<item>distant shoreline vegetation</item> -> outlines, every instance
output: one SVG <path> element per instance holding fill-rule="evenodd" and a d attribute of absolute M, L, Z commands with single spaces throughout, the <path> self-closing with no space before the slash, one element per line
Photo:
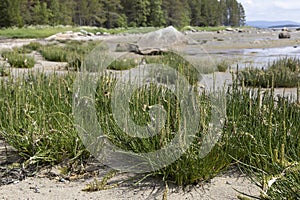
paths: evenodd
<path fill-rule="evenodd" d="M 57 26 L 41 25 L 34 26 L 28 26 L 19 28 L 15 27 L 4 28 L 0 29 L 0 39 L 31 39 L 46 38 L 53 35 L 70 31 L 75 32 L 86 31 L 93 34 L 113 34 L 111 35 L 118 34 L 141 34 L 151 32 L 159 29 L 163 27 L 137 27 L 115 28 L 109 29 L 100 27 L 84 26 L 65 26 L 61 25 Z M 183 31 L 194 31 L 192 30 L 201 31 L 217 31 L 224 30 L 227 28 L 224 26 L 216 26 L 214 27 L 210 26 L 200 27 L 190 26 L 186 26 L 178 30 Z"/>
<path fill-rule="evenodd" d="M 189 26 L 205 27 L 210 26 L 234 26 L 236 27 L 245 25 L 245 11 L 242 4 L 234 0 L 139 0 L 71 0 L 67 1 L 55 0 L 0 0 L 0 28 L 7 27 L 22 27 L 32 25 L 49 25 L 53 26 L 60 25 L 85 26 L 95 26 L 109 29 L 121 27 L 162 27 L 171 25 L 178 28 Z"/>
<path fill-rule="evenodd" d="M 246 25 L 258 28 L 264 28 L 277 29 L 285 27 L 290 28 L 296 28 L 300 27 L 300 23 L 295 21 L 248 21 L 247 20 Z"/>
<path fill-rule="evenodd" d="M 287 25 L 283 25 L 271 26 L 267 28 L 276 29 L 280 29 L 285 27 L 288 28 L 300 28 L 300 27 L 299 23 L 298 25 L 294 24 L 285 24 Z"/>

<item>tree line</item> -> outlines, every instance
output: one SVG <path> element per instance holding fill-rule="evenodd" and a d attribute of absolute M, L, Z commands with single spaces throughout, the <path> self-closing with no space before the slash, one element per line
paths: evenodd
<path fill-rule="evenodd" d="M 91 26 L 106 27 L 104 28 L 152 26 L 158 27 L 172 25 L 178 27 L 183 27 L 188 25 L 195 26 L 218 26 L 222 25 L 229 26 L 241 26 L 245 24 L 245 12 L 243 6 L 235 0 L 67 0 L 0 0 L 0 27 L 5 27 L 16 26 L 21 27 L 25 25 L 70 25 Z"/>

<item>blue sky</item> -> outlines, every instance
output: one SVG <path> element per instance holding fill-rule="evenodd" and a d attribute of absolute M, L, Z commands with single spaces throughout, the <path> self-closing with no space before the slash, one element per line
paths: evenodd
<path fill-rule="evenodd" d="M 298 0 L 236 0 L 239 2 L 244 6 L 246 13 L 246 21 L 261 20 L 272 21 L 285 20 L 289 20 L 293 21 L 300 22 L 300 1 Z"/>

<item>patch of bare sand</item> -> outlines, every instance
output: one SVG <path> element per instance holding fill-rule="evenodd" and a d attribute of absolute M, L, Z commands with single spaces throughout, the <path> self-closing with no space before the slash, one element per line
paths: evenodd
<path fill-rule="evenodd" d="M 147 179 L 138 186 L 134 186 L 125 181 L 121 178 L 115 178 L 114 183 L 119 182 L 119 186 L 115 187 L 111 189 L 94 192 L 86 192 L 82 191 L 86 184 L 94 180 L 66 181 L 52 180 L 45 178 L 31 177 L 15 184 L 5 185 L 0 187 L 0 199 L 10 200 L 25 199 L 36 200 L 45 199 L 49 200 L 60 199 L 92 199 L 105 200 L 109 199 L 116 200 L 130 199 L 134 200 L 155 199 L 162 199 L 166 188 L 164 183 L 156 179 Z M 236 172 L 229 172 L 214 178 L 209 183 L 201 183 L 196 186 L 190 186 L 184 190 L 181 188 L 171 185 L 168 186 L 168 200 L 183 200 L 202 199 L 206 200 L 217 199 L 222 199 L 227 200 L 236 199 L 239 194 L 238 191 L 255 196 L 259 196 L 259 188 L 252 183 L 244 176 Z"/>

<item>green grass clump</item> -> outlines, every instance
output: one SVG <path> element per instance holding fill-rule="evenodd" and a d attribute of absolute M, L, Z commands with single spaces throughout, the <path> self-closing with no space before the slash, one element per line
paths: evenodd
<path fill-rule="evenodd" d="M 299 160 L 300 156 L 300 140 L 299 136 L 300 128 L 300 124 L 297 122 L 300 116 L 300 111 L 299 102 L 292 102 L 288 97 L 274 97 L 274 88 L 263 93 L 261 90 L 256 91 L 252 89 L 239 89 L 236 87 L 228 93 L 227 110 L 228 121 L 225 127 L 225 137 L 229 137 L 229 143 L 231 147 L 228 152 L 234 161 L 238 162 L 243 169 L 248 172 L 251 177 L 256 177 L 263 191 L 262 199 L 298 199 L 300 194 L 299 192 L 300 178 L 299 174 L 300 170 Z M 276 180 L 274 184 L 270 186 L 270 182 L 272 179 Z"/>
<path fill-rule="evenodd" d="M 233 146 L 231 154 L 245 171 L 247 171 L 252 177 L 256 176 L 263 192 L 262 199 L 299 199 L 299 188 L 300 182 L 299 175 L 300 167 L 299 162 L 300 154 L 299 143 L 300 145 L 299 134 L 300 126 L 298 122 L 300 115 L 300 109 L 299 104 L 291 102 L 288 98 L 280 98 L 276 99 L 272 90 L 261 95 L 260 89 L 257 94 L 252 90 L 236 91 L 231 93 L 228 108 L 229 108 L 228 117 L 233 123 L 226 124 L 226 130 L 232 133 L 231 137 L 235 137 L 230 144 Z M 268 185 L 272 179 L 277 181 L 272 185 Z"/>
<path fill-rule="evenodd" d="M 0 77 L 9 76 L 10 73 L 8 69 L 2 65 L 0 65 Z"/>
<path fill-rule="evenodd" d="M 112 62 L 107 68 L 107 69 L 116 70 L 128 70 L 134 68 L 138 66 L 138 60 L 136 59 L 129 58 L 125 58 L 123 59 L 119 59 Z"/>
<path fill-rule="evenodd" d="M 228 62 L 224 60 L 218 63 L 217 64 L 217 70 L 220 72 L 226 72 L 230 66 Z"/>
<path fill-rule="evenodd" d="M 129 102 L 123 103 L 129 103 L 131 118 L 138 126 L 144 126 L 150 122 L 149 108 L 154 105 L 161 104 L 167 113 L 166 122 L 164 126 L 157 135 L 149 138 L 135 138 L 130 136 L 120 128 L 113 117 L 111 105 L 111 95 L 114 89 L 115 81 L 108 81 L 104 79 L 102 84 L 98 88 L 96 94 L 96 105 L 99 122 L 103 131 L 108 137 L 113 144 L 127 152 L 144 153 L 156 151 L 166 146 L 174 137 L 178 132 L 180 120 L 179 101 L 175 95 L 170 91 L 163 87 L 152 85 L 139 88 L 132 96 Z M 231 164 L 227 154 L 224 150 L 225 144 L 220 142 L 204 159 L 199 156 L 202 142 L 204 135 L 208 133 L 211 107 L 205 94 L 198 97 L 200 109 L 195 111 L 200 113 L 202 119 L 200 124 L 201 130 L 195 130 L 195 139 L 189 150 L 176 161 L 172 164 L 153 173 L 152 176 L 159 176 L 166 180 L 171 181 L 179 185 L 185 185 L 192 184 L 210 179 L 226 168 Z"/>
<path fill-rule="evenodd" d="M 173 52 L 167 52 L 169 53 L 164 53 L 160 56 L 154 57 L 145 57 L 145 59 L 147 64 L 160 64 L 168 66 L 172 68 L 184 76 L 189 82 L 192 85 L 196 84 L 199 81 L 200 75 L 199 71 L 189 62 L 186 60 L 181 56 Z"/>
<path fill-rule="evenodd" d="M 41 43 L 37 42 L 30 42 L 29 44 L 22 46 L 23 47 L 19 49 L 19 52 L 24 53 L 31 53 L 33 51 L 39 51 L 42 46 Z"/>
<path fill-rule="evenodd" d="M 278 60 L 273 62 L 274 63 L 269 63 L 268 68 L 265 70 L 256 69 L 250 68 L 244 70 L 240 72 L 240 80 L 244 82 L 246 86 L 262 87 L 266 87 L 265 88 L 274 86 L 275 87 L 297 87 L 298 84 L 300 80 L 299 73 L 299 69 L 300 59 L 296 58 L 282 58 Z"/>
<path fill-rule="evenodd" d="M 40 50 L 41 55 L 47 60 L 49 61 L 60 62 L 68 62 L 67 56 L 68 58 L 68 52 L 64 49 L 61 47 L 56 46 L 52 45 L 47 45 L 43 47 Z"/>
<path fill-rule="evenodd" d="M 52 44 L 46 45 L 40 48 L 40 52 L 43 57 L 47 60 L 49 61 L 62 62 L 68 62 L 68 68 L 77 70 L 81 67 L 84 57 L 96 47 L 101 42 L 95 41 L 82 42 L 80 41 L 68 41 L 63 44 Z"/>
<path fill-rule="evenodd" d="M 16 80 L 10 79 L 7 81 L 2 80 L 0 83 L 0 91 L 1 95 L 0 104 L 0 135 L 10 144 L 18 150 L 19 155 L 23 157 L 27 164 L 56 164 L 68 159 L 81 159 L 88 155 L 81 141 L 78 137 L 73 123 L 72 108 L 72 83 L 75 76 L 71 75 L 58 76 L 54 75 L 48 76 L 40 74 L 36 75 L 29 75 L 26 79 L 21 77 Z"/>
<path fill-rule="evenodd" d="M 15 51 L 10 51 L 4 52 L 2 53 L 2 57 L 7 60 L 11 67 L 20 68 L 33 68 L 35 64 L 35 61 L 33 57 L 25 55 L 14 50 Z"/>

